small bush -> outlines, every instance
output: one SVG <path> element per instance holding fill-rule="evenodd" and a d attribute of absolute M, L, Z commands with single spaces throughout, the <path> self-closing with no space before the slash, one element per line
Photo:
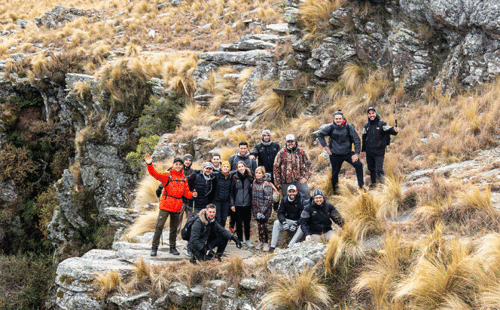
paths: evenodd
<path fill-rule="evenodd" d="M 173 132 L 180 123 L 179 115 L 185 105 L 185 100 L 176 96 L 175 92 L 171 92 L 166 99 L 160 98 L 153 96 L 150 99 L 149 104 L 145 106 L 139 119 L 138 132 L 143 136 L 161 135 L 167 132 Z"/>

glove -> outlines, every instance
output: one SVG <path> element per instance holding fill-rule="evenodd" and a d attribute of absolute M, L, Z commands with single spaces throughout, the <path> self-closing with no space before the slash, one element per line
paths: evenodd
<path fill-rule="evenodd" d="M 293 233 L 297 230 L 297 225 L 295 224 L 291 224 L 293 225 L 289 225 L 289 231 Z"/>
<path fill-rule="evenodd" d="M 259 221 L 263 221 L 267 219 L 266 218 L 265 215 L 261 213 L 257 213 L 256 219 Z"/>
<path fill-rule="evenodd" d="M 233 235 L 232 239 L 235 243 L 237 248 L 239 249 L 243 246 L 242 245 L 238 238 L 234 236 Z"/>
<path fill-rule="evenodd" d="M 289 225 L 290 224 L 286 223 L 284 224 L 283 225 L 283 230 L 288 231 L 289 231 Z"/>

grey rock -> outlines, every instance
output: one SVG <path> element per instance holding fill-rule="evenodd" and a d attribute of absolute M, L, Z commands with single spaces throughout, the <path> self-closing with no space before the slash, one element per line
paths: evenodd
<path fill-rule="evenodd" d="M 96 298 L 91 296 L 87 293 L 75 292 L 70 291 L 60 287 L 57 291 L 57 295 L 62 295 L 62 297 L 56 297 L 56 303 L 57 309 L 69 310 L 73 309 L 90 310 L 105 310 L 104 302 L 96 300 Z"/>
<path fill-rule="evenodd" d="M 280 34 L 284 34 L 288 32 L 288 23 L 283 23 L 279 24 L 271 24 L 266 26 L 266 29 L 272 32 L 274 32 Z"/>
<path fill-rule="evenodd" d="M 332 17 L 329 21 L 329 23 L 335 27 L 339 27 L 340 28 L 345 26 L 348 25 L 353 22 L 352 20 L 353 18 L 351 10 L 347 8 L 340 8 L 332 13 Z"/>
<path fill-rule="evenodd" d="M 274 257 L 269 260 L 266 267 L 271 271 L 286 274 L 293 274 L 296 272 L 301 272 L 306 268 L 312 268 L 320 261 L 324 259 L 326 248 L 326 244 L 308 241 L 304 241 L 295 244 L 292 248 L 283 250 L 276 253 Z"/>
<path fill-rule="evenodd" d="M 271 62 L 260 61 L 256 63 L 256 67 L 254 68 L 247 81 L 243 87 L 237 112 L 243 115 L 247 113 L 251 103 L 255 102 L 258 98 L 256 83 L 261 80 L 271 79 L 276 76 L 277 72 L 276 66 Z"/>
<path fill-rule="evenodd" d="M 222 51 L 244 51 L 255 50 L 271 48 L 275 48 L 277 44 L 261 40 L 251 39 L 247 39 L 249 40 L 242 41 L 238 43 L 232 44 L 221 44 L 218 48 Z"/>
<path fill-rule="evenodd" d="M 155 149 L 152 155 L 153 160 L 157 161 L 168 158 L 172 158 L 176 156 L 177 155 L 183 155 L 187 152 L 188 146 L 188 144 L 182 143 L 168 143 L 165 145 L 161 145 L 155 148 Z"/>
<path fill-rule="evenodd" d="M 32 22 L 25 21 L 21 19 L 17 19 L 16 23 L 20 26 L 21 26 L 22 29 L 26 29 L 24 28 Z"/>
<path fill-rule="evenodd" d="M 250 278 L 245 278 L 240 281 L 239 286 L 247 290 L 255 290 L 260 288 L 264 286 L 264 282 L 261 281 L 256 279 Z"/>
<path fill-rule="evenodd" d="M 256 40 L 268 42 L 273 43 L 279 43 L 279 41 L 283 39 L 283 36 L 270 34 L 249 34 L 251 35 L 246 35 L 242 37 L 241 36 L 240 42 L 242 42 L 250 40 Z"/>
<path fill-rule="evenodd" d="M 171 284 L 168 292 L 169 300 L 173 303 L 179 306 L 184 307 L 195 307 L 201 305 L 201 299 L 199 294 L 194 295 L 186 285 L 178 282 L 175 282 Z"/>
<path fill-rule="evenodd" d="M 172 5 L 175 7 L 179 6 L 184 0 L 172 0 Z"/>
<path fill-rule="evenodd" d="M 157 9 L 160 10 L 164 7 L 168 6 L 169 4 L 170 6 L 170 2 L 162 2 L 164 3 L 157 4 Z"/>
<path fill-rule="evenodd" d="M 13 53 L 15 54 L 10 54 L 10 57 L 15 61 L 21 60 L 25 60 L 27 57 L 27 55 L 22 53 Z"/>
<path fill-rule="evenodd" d="M 310 52 L 310 40 L 306 39 L 307 38 L 302 38 L 302 39 L 295 41 L 292 45 L 292 46 L 295 51 L 302 52 Z"/>
<path fill-rule="evenodd" d="M 137 309 L 138 305 L 144 302 L 145 301 L 149 301 L 150 304 L 151 302 L 151 294 L 150 292 L 147 292 L 136 295 L 130 296 L 131 297 L 125 296 L 113 296 L 109 298 L 108 299 L 109 303 L 113 304 L 124 310 L 127 309 Z"/>
<path fill-rule="evenodd" d="M 236 125 L 237 124 L 235 119 L 233 118 L 231 118 L 226 115 L 219 120 L 213 123 L 212 122 L 211 128 L 215 130 L 224 130 L 232 127 Z"/>
<path fill-rule="evenodd" d="M 296 81 L 299 76 L 300 71 L 296 70 L 282 70 L 281 72 L 280 70 L 279 84 L 277 88 L 273 88 L 274 91 L 280 94 L 285 95 L 291 95 L 295 94 L 298 90 L 297 86 L 293 84 L 295 80 Z"/>
<path fill-rule="evenodd" d="M 67 22 L 71 21 L 79 17 L 87 14 L 87 11 L 82 9 L 70 8 L 66 8 L 60 5 L 56 5 L 51 11 L 47 11 L 43 16 L 38 18 L 34 18 L 35 24 L 39 27 L 44 26 L 48 28 L 53 28 L 60 27 Z"/>
<path fill-rule="evenodd" d="M 288 7 L 286 8 L 285 9 L 285 21 L 289 23 L 297 23 L 298 19 L 299 11 L 299 9 L 294 7 Z"/>
<path fill-rule="evenodd" d="M 68 89 L 72 89 L 77 82 L 80 82 L 88 85 L 91 82 L 96 82 L 95 77 L 91 75 L 72 73 L 67 73 L 65 76 L 65 81 L 67 90 Z"/>
<path fill-rule="evenodd" d="M 17 189 L 15 184 L 13 180 L 9 180 L 4 182 L 0 182 L 0 201 L 6 203 L 12 202 L 16 200 L 18 196 L 16 191 Z"/>
<path fill-rule="evenodd" d="M 271 61 L 275 57 L 269 51 L 265 50 L 252 50 L 254 51 L 236 52 L 205 52 L 200 54 L 199 57 L 201 59 L 208 60 L 220 65 L 225 65 L 235 63 L 254 66 L 260 61 Z"/>
<path fill-rule="evenodd" d="M 325 79 L 333 79 L 338 77 L 342 72 L 344 65 L 352 59 L 356 54 L 356 50 L 354 46 L 350 44 L 341 42 L 337 40 L 332 40 L 338 43 L 324 43 L 317 48 L 313 50 L 311 56 L 318 62 L 308 61 L 308 63 L 312 68 L 316 69 L 315 76 Z"/>

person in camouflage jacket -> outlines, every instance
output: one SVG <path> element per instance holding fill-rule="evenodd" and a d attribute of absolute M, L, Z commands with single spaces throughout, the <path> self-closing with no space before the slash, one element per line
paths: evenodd
<path fill-rule="evenodd" d="M 292 184 L 296 186 L 299 191 L 305 200 L 310 198 L 310 191 L 307 182 L 311 175 L 312 174 L 311 163 L 304 149 L 298 146 L 297 142 L 294 135 L 290 134 L 286 136 L 286 146 L 276 155 L 273 172 L 274 176 L 274 182 L 277 188 L 281 190 L 284 197 L 288 186 Z"/>

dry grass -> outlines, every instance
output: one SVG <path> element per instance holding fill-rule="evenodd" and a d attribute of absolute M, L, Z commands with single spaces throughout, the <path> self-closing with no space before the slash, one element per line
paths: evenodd
<path fill-rule="evenodd" d="M 318 309 L 316 310 L 331 308 L 332 304 L 326 285 L 322 284 L 319 279 L 315 274 L 315 269 L 311 268 L 299 274 L 296 274 L 291 277 L 283 275 L 277 276 L 278 280 L 272 283 L 268 293 L 265 294 L 259 305 L 263 309 L 282 307 L 292 309 L 308 309 L 306 310 Z"/>
<path fill-rule="evenodd" d="M 161 183 L 147 173 L 139 182 L 136 187 L 134 204 L 139 207 L 145 206 L 150 203 L 158 202 L 158 198 L 156 195 L 156 190 Z M 156 164 L 154 168 L 159 169 Z"/>
<path fill-rule="evenodd" d="M 299 7 L 300 13 L 300 23 L 304 26 L 306 31 L 309 32 L 309 36 L 313 38 L 319 38 L 325 35 L 324 31 L 330 27 L 328 21 L 331 17 L 332 13 L 339 8 L 345 3 L 345 0 L 333 0 L 335 1 L 325 0 L 318 1 L 312 0 L 307 0 L 299 3 Z"/>
<path fill-rule="evenodd" d="M 338 269 L 341 264 L 343 268 L 347 268 L 356 262 L 361 260 L 365 257 L 365 253 L 356 235 L 354 228 L 347 224 L 339 232 L 339 233 L 333 236 L 328 243 L 328 244 L 325 256 L 325 272 L 328 274 L 332 274 L 337 267 Z"/>
<path fill-rule="evenodd" d="M 124 240 L 137 236 L 141 236 L 148 232 L 152 232 L 155 230 L 155 226 L 158 214 L 157 210 L 153 211 L 147 212 L 137 219 L 135 221 L 132 225 L 128 227 L 123 237 Z M 167 229 L 169 225 L 169 220 L 167 220 L 163 229 Z"/>
<path fill-rule="evenodd" d="M 121 279 L 119 274 L 117 270 L 112 270 L 104 274 L 98 273 L 96 276 L 96 282 L 99 288 L 97 295 L 98 297 L 103 298 L 109 295 L 114 292 L 120 287 L 121 283 Z"/>

